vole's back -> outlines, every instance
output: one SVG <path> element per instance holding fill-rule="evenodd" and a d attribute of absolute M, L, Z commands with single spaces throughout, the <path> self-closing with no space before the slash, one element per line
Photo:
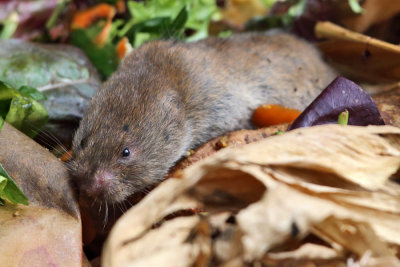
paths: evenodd
<path fill-rule="evenodd" d="M 197 145 L 215 136 L 237 129 L 251 127 L 250 117 L 255 108 L 263 104 L 278 104 L 297 109 L 302 110 L 335 78 L 335 72 L 323 62 L 317 50 L 310 44 L 291 35 L 285 34 L 268 35 L 252 34 L 243 34 L 224 39 L 211 38 L 194 43 L 155 42 L 146 45 L 137 51 L 133 61 L 137 67 L 141 60 L 145 64 L 159 64 L 164 66 L 160 73 L 154 73 L 154 79 L 165 79 L 172 90 L 179 92 L 187 116 L 192 125 L 192 131 L 194 138 L 192 144 Z M 154 59 L 150 63 L 149 58 Z"/>

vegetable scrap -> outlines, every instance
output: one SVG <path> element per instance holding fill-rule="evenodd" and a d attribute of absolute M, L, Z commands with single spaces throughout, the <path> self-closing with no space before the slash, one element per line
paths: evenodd
<path fill-rule="evenodd" d="M 347 109 L 346 110 L 340 113 L 338 119 L 338 124 L 341 125 L 348 125 L 349 113 Z"/>
<path fill-rule="evenodd" d="M 274 104 L 268 104 L 259 107 L 255 110 L 252 116 L 252 121 L 256 126 L 261 127 L 266 127 L 279 124 L 286 123 L 291 123 L 302 113 L 298 110 L 289 108 Z"/>
<path fill-rule="evenodd" d="M 18 89 L 13 88 L 0 80 L 0 115 L 4 120 L 29 136 L 33 137 L 37 135 L 39 130 L 48 120 L 48 114 L 46 108 L 41 105 L 38 101 L 46 98 L 45 95 L 34 88 L 26 86 L 23 86 Z"/>
<path fill-rule="evenodd" d="M 163 39 L 173 38 L 182 40 L 193 41 L 204 38 L 208 36 L 208 27 L 212 17 L 218 13 L 214 0 L 196 1 L 187 0 L 183 1 L 168 0 L 168 1 L 151 0 L 141 2 L 129 1 L 125 4 L 129 13 L 128 19 L 116 17 L 117 12 L 125 12 L 125 5 L 118 1 L 114 5 L 102 3 L 83 11 L 78 12 L 74 17 L 71 26 L 71 35 L 70 42 L 84 50 L 87 55 L 105 80 L 116 69 L 121 59 L 132 50 L 131 47 L 137 47 L 141 45 L 145 42 L 157 39 Z"/>
<path fill-rule="evenodd" d="M 129 42 L 128 38 L 124 37 L 118 42 L 116 49 L 118 54 L 118 57 L 120 60 L 124 58 L 127 54 L 133 50 L 133 49 Z"/>
<path fill-rule="evenodd" d="M 93 23 L 100 19 L 104 18 L 108 20 L 112 19 L 116 13 L 116 9 L 112 6 L 107 4 L 98 4 L 98 5 L 83 11 L 77 12 L 74 16 L 71 24 L 71 28 L 73 29 L 82 28 L 86 28 L 90 27 Z"/>
<path fill-rule="evenodd" d="M 28 199 L 22 191 L 14 181 L 8 174 L 1 164 L 0 165 L 0 200 L 3 200 L 3 204 L 5 199 L 6 200 L 14 204 L 18 204 L 29 205 Z"/>
<path fill-rule="evenodd" d="M 68 162 L 72 157 L 72 151 L 70 150 L 61 155 L 60 160 L 64 162 Z"/>
<path fill-rule="evenodd" d="M 383 125 L 385 124 L 376 105 L 370 96 L 355 83 L 343 77 L 339 76 L 324 90 L 321 93 L 299 116 L 290 126 L 288 130 L 291 130 L 302 127 L 307 127 L 324 124 L 337 123 L 339 114 L 344 110 L 348 110 L 351 115 L 348 121 L 348 125 L 357 125 L 361 126 L 374 125 Z"/>

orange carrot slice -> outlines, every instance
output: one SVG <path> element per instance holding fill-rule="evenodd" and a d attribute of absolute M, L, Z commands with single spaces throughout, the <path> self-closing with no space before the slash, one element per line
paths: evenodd
<path fill-rule="evenodd" d="M 125 55 L 131 51 L 133 49 L 127 37 L 123 37 L 118 43 L 116 47 L 116 51 L 120 60 L 125 57 Z"/>
<path fill-rule="evenodd" d="M 96 37 L 94 40 L 94 43 L 98 45 L 100 47 L 102 47 L 106 42 L 110 33 L 112 24 L 112 20 L 113 19 L 109 18 L 106 23 L 102 30 L 101 31 Z"/>
<path fill-rule="evenodd" d="M 116 8 L 112 6 L 107 4 L 100 4 L 93 7 L 83 11 L 81 11 L 75 14 L 72 21 L 71 27 L 72 29 L 81 28 L 87 28 L 99 19 L 104 18 L 108 18 L 106 19 L 111 20 L 114 16 L 116 12 Z"/>
<path fill-rule="evenodd" d="M 70 150 L 66 152 L 61 156 L 60 160 L 61 158 L 61 161 L 65 162 L 69 161 L 72 157 L 72 151 Z"/>
<path fill-rule="evenodd" d="M 290 123 L 294 121 L 301 113 L 299 110 L 287 108 L 283 106 L 274 104 L 269 104 L 258 107 L 253 113 L 252 120 L 255 125 L 259 127 L 265 127 L 273 125 L 276 125 L 284 123 Z"/>

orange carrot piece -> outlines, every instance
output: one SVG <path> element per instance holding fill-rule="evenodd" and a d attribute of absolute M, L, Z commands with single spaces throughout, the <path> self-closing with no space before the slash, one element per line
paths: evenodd
<path fill-rule="evenodd" d="M 66 152 L 61 156 L 60 160 L 61 158 L 61 161 L 65 162 L 69 161 L 72 157 L 72 151 L 70 150 Z"/>
<path fill-rule="evenodd" d="M 129 40 L 127 37 L 123 37 L 118 43 L 116 47 L 116 51 L 120 60 L 124 58 L 126 54 L 130 52 L 132 50 L 132 46 L 130 45 Z"/>
<path fill-rule="evenodd" d="M 286 107 L 274 104 L 269 104 L 258 107 L 253 113 L 252 120 L 255 125 L 259 127 L 265 127 L 273 125 L 276 125 L 284 123 L 290 123 L 294 121 L 301 113 L 299 110 L 287 108 Z"/>
<path fill-rule="evenodd" d="M 110 21 L 114 16 L 116 12 L 116 8 L 112 6 L 107 4 L 99 4 L 95 6 L 86 10 L 76 13 L 74 17 L 73 18 L 71 26 L 72 29 L 81 28 L 87 28 L 91 25 L 97 20 L 101 18 L 106 18 Z"/>
<path fill-rule="evenodd" d="M 111 28 L 112 24 L 112 20 L 113 19 L 109 18 L 106 23 L 102 30 L 101 31 L 96 37 L 94 40 L 95 45 L 96 44 L 100 47 L 102 47 L 106 42 L 110 33 Z"/>
<path fill-rule="evenodd" d="M 117 9 L 118 13 L 124 13 L 126 11 L 126 7 L 125 2 L 124 0 L 117 0 L 115 4 Z"/>

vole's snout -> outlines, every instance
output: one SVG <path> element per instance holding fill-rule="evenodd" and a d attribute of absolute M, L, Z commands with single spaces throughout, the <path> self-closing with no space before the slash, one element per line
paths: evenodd
<path fill-rule="evenodd" d="M 103 170 L 97 170 L 90 181 L 82 186 L 81 191 L 84 191 L 81 193 L 86 193 L 89 197 L 93 197 L 94 198 L 98 196 L 102 195 L 107 192 L 111 189 L 114 183 L 113 182 L 115 178 L 110 172 Z"/>

